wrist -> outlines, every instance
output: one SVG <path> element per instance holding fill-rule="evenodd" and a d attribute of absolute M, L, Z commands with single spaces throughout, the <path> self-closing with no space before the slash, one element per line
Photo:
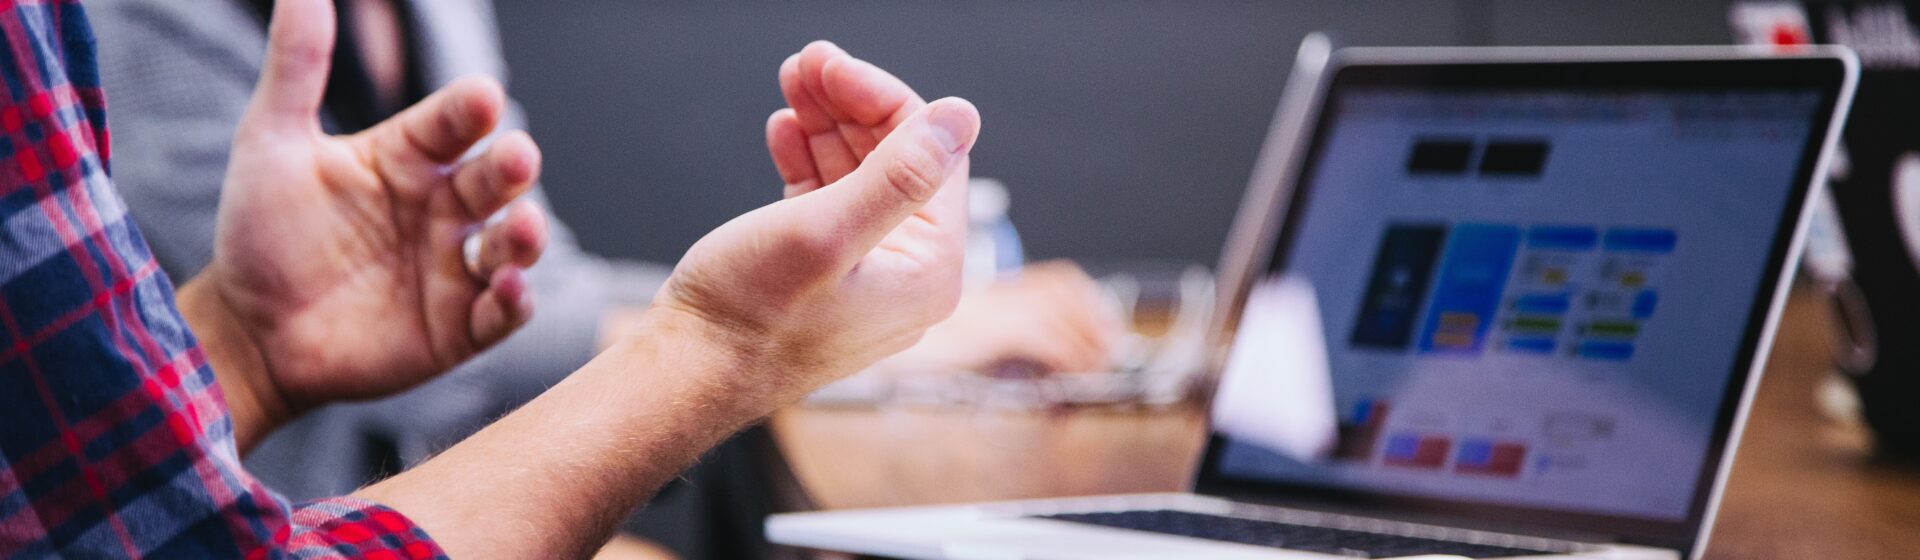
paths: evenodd
<path fill-rule="evenodd" d="M 595 352 L 608 350 L 617 343 L 631 338 L 643 323 L 648 311 L 645 306 L 620 306 L 606 311 L 600 318 L 596 332 Z"/>
<path fill-rule="evenodd" d="M 755 420 L 803 395 L 807 389 L 792 387 L 800 369 L 797 364 L 781 363 L 777 351 L 762 337 L 720 323 L 681 306 L 655 304 L 601 355 L 645 373 L 635 373 L 657 379 L 662 374 L 677 378 L 679 390 L 688 391 L 688 395 L 746 423 Z"/>
<path fill-rule="evenodd" d="M 268 362 L 247 325 L 220 292 L 209 273 L 203 273 L 183 285 L 178 292 L 177 299 L 181 312 L 204 352 L 233 418 L 233 429 L 238 449 L 244 453 L 293 416 L 292 409 L 274 384 Z"/>
<path fill-rule="evenodd" d="M 604 533 L 582 529 L 602 526 L 643 502 L 651 492 L 681 473 L 706 450 L 785 403 L 786 393 L 768 389 L 780 383 L 758 364 L 765 363 L 734 340 L 732 334 L 693 315 L 657 307 L 588 364 L 525 405 L 421 465 L 355 493 L 394 508 L 434 535 L 452 557 L 500 556 L 502 551 L 539 545 L 542 556 L 585 556 L 604 541 Z M 511 499 L 498 499 L 504 489 L 539 488 L 538 492 L 513 491 Z M 556 544 L 551 535 L 572 535 Z"/>

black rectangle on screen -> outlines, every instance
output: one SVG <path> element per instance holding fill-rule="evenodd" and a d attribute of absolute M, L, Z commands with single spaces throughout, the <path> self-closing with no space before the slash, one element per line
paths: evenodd
<path fill-rule="evenodd" d="M 1407 171 L 1413 175 L 1463 174 L 1467 171 L 1475 143 L 1471 139 L 1461 138 L 1420 138 L 1415 141 L 1406 163 Z"/>
<path fill-rule="evenodd" d="M 1544 139 L 1496 139 L 1488 143 L 1482 155 L 1479 170 L 1482 175 L 1490 175 L 1512 177 L 1537 177 L 1541 175 L 1550 150 L 1549 144 Z"/>

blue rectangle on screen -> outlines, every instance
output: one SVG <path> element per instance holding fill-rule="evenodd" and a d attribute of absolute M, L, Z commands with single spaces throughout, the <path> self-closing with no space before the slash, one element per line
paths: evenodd
<path fill-rule="evenodd" d="M 1460 444 L 1456 453 L 1456 464 L 1460 466 L 1473 467 L 1486 467 L 1492 465 L 1493 447 L 1491 442 L 1482 440 L 1467 440 Z"/>
<path fill-rule="evenodd" d="M 1606 234 L 1604 242 L 1605 248 L 1610 251 L 1645 253 L 1668 253 L 1673 251 L 1677 242 L 1677 235 L 1673 230 L 1663 229 L 1623 229 L 1610 229 Z"/>
<path fill-rule="evenodd" d="M 1375 407 L 1373 399 L 1367 398 L 1363 398 L 1357 402 L 1354 411 L 1353 423 L 1358 424 L 1366 424 L 1372 419 Z"/>
<path fill-rule="evenodd" d="M 1486 334 L 1492 326 L 1521 238 L 1519 227 L 1509 225 L 1461 224 L 1450 233 L 1430 306 L 1419 339 L 1419 351 L 1426 352 L 1478 354 L 1483 348 Z"/>
<path fill-rule="evenodd" d="M 1635 318 L 1644 319 L 1651 317 L 1656 309 L 1658 301 L 1658 297 L 1657 292 L 1650 290 L 1639 292 L 1634 301 L 1632 312 Z"/>
<path fill-rule="evenodd" d="M 1513 307 L 1516 312 L 1530 314 L 1563 314 L 1569 311 L 1571 304 L 1570 294 L 1551 294 L 1549 295 L 1532 295 L 1516 298 L 1513 303 Z"/>
<path fill-rule="evenodd" d="M 1534 249 L 1580 251 L 1593 249 L 1597 244 L 1599 235 L 1593 227 L 1567 226 L 1534 226 L 1527 231 L 1527 247 Z"/>
<path fill-rule="evenodd" d="M 1391 460 L 1412 460 L 1418 456 L 1420 444 L 1420 439 L 1417 435 L 1407 434 L 1399 434 L 1393 436 L 1389 439 L 1383 452 L 1384 456 Z"/>
<path fill-rule="evenodd" d="M 1626 361 L 1632 358 L 1634 351 L 1634 345 L 1630 342 L 1602 341 L 1586 341 L 1579 346 L 1578 354 L 1584 358 L 1608 361 Z"/>
<path fill-rule="evenodd" d="M 1519 337 L 1507 339 L 1507 345 L 1510 352 L 1548 354 L 1552 353 L 1556 345 L 1555 339 L 1548 337 Z"/>

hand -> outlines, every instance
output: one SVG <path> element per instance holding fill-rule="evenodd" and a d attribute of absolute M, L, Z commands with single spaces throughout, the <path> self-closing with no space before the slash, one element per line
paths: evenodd
<path fill-rule="evenodd" d="M 334 17 L 330 0 L 280 0 L 275 6 L 266 61 L 257 91 L 239 126 L 219 210 L 213 263 L 195 280 L 247 335 L 264 366 L 263 374 L 223 385 L 229 394 L 250 393 L 271 420 L 329 401 L 380 396 L 419 384 L 498 342 L 527 320 L 532 310 L 523 270 L 534 263 L 546 242 L 543 213 L 527 202 L 512 202 L 529 188 L 541 165 L 539 151 L 524 133 L 507 134 L 468 162 L 461 157 L 495 128 L 505 97 L 496 82 L 472 78 L 452 85 L 376 127 L 352 136 L 330 137 L 322 132 L 318 119 L 334 38 Z M 460 245 L 469 232 L 482 229 L 484 251 L 478 277 L 466 269 Z M 503 218 L 483 228 L 483 220 L 511 203 Z"/>
<path fill-rule="evenodd" d="M 1110 368 L 1111 349 L 1124 330 L 1119 317 L 1102 303 L 1098 285 L 1076 265 L 1064 260 L 1030 264 L 1017 275 L 965 294 L 952 317 L 930 329 L 919 344 L 882 362 L 873 369 L 902 373 L 991 372 L 997 367 L 1014 364 L 1038 369 L 1042 373 L 1075 372 L 1104 372 Z"/>
<path fill-rule="evenodd" d="M 967 156 L 977 137 L 980 118 L 971 104 L 954 98 L 923 105 L 893 77 L 845 61 L 821 65 L 804 54 L 791 63 L 802 79 L 820 82 L 831 97 L 776 114 L 768 127 L 776 157 L 790 197 L 733 219 L 694 244 L 657 295 L 634 336 L 620 341 L 533 401 L 423 464 L 356 494 L 392 506 L 433 535 L 453 557 L 541 558 L 559 556 L 586 557 L 603 544 L 612 524 L 710 446 L 777 407 L 912 344 L 927 327 L 949 315 L 959 295 L 966 217 Z M 828 128 L 791 129 L 802 121 L 876 139 L 857 164 L 836 172 L 820 153 L 853 145 L 833 145 Z M 819 148 L 788 142 L 794 132 L 821 142 Z M 899 93 L 880 101 L 861 92 Z"/>
<path fill-rule="evenodd" d="M 694 244 L 655 299 L 651 313 L 693 316 L 710 338 L 747 362 L 746 370 L 760 367 L 795 377 L 764 387 L 781 391 L 775 400 L 793 399 L 830 380 L 858 370 L 917 341 L 926 328 L 950 314 L 958 298 L 966 224 L 967 156 L 977 136 L 980 118 L 972 105 L 956 98 L 927 104 L 897 79 L 824 43 L 815 43 L 782 65 L 781 85 L 792 107 L 773 114 L 768 127 L 770 150 L 785 181 L 787 198 L 732 220 Z"/>
<path fill-rule="evenodd" d="M 983 371 L 998 361 L 1032 361 L 1051 371 L 1093 371 L 1106 368 L 1107 352 L 1118 332 L 1117 319 L 1104 319 L 1093 299 L 1092 281 L 1070 264 L 1039 265 L 1022 279 L 961 299 L 954 317 L 928 331 L 925 340 L 902 355 L 886 359 L 891 369 Z M 782 91 L 791 108 L 775 112 L 768 124 L 768 145 L 774 161 L 786 184 L 788 197 L 807 192 L 851 174 L 903 120 L 926 105 L 922 98 L 903 82 L 871 64 L 853 57 L 830 42 L 818 41 L 786 60 L 779 71 Z"/>

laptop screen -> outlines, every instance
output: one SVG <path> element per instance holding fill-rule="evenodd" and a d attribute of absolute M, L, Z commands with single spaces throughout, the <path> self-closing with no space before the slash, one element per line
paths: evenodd
<path fill-rule="evenodd" d="M 1817 86 L 1711 87 L 1424 84 L 1385 80 L 1330 87 L 1277 251 L 1249 290 L 1216 406 L 1215 436 L 1207 476 L 1426 503 L 1680 524 L 1697 517 L 1744 381 L 1833 103 L 1831 88 Z"/>

